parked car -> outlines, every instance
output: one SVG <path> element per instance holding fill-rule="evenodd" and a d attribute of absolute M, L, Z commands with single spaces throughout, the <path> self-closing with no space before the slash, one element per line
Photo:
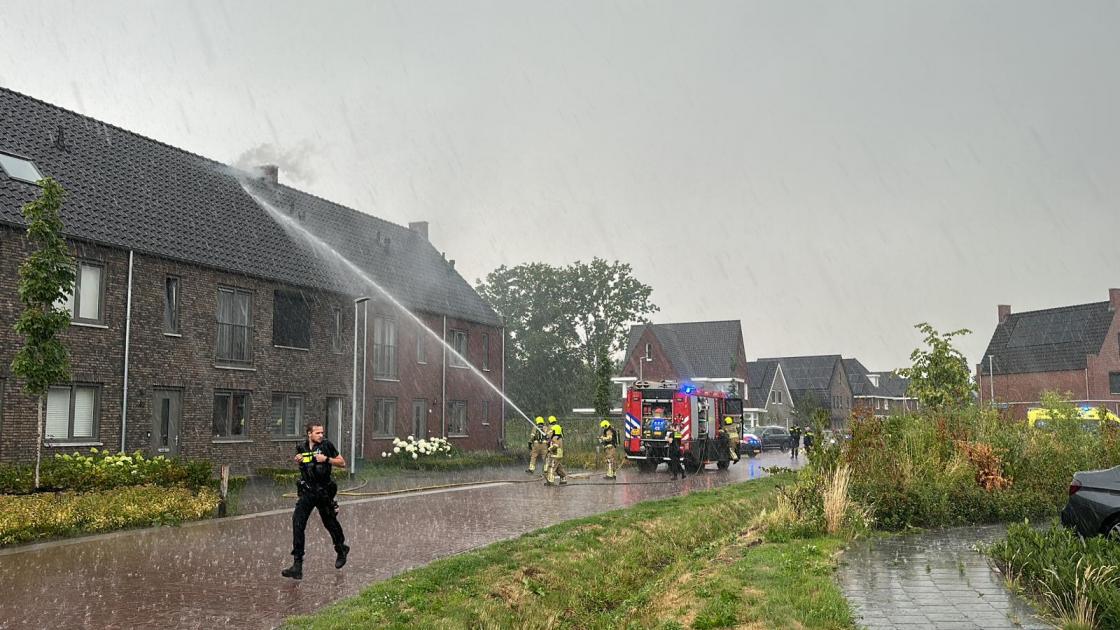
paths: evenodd
<path fill-rule="evenodd" d="M 756 435 L 752 433 L 745 433 L 740 441 L 739 448 L 739 455 L 746 455 L 753 458 L 762 451 L 762 443 L 760 438 Z"/>
<path fill-rule="evenodd" d="M 1075 473 L 1069 488 L 1069 499 L 1061 514 L 1061 522 L 1086 537 L 1101 535 L 1113 537 L 1120 542 L 1120 465 L 1106 470 L 1084 471 Z"/>
<path fill-rule="evenodd" d="M 789 431 L 784 427 L 780 426 L 763 426 L 756 429 L 754 434 L 760 439 L 762 450 L 778 450 L 785 451 L 789 450 L 790 435 Z"/>

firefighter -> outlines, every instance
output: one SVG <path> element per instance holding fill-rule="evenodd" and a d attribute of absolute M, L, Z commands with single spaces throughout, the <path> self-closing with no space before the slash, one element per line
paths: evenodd
<path fill-rule="evenodd" d="M 301 477 L 297 485 L 299 497 L 292 517 L 293 531 L 293 565 L 281 572 L 282 576 L 298 580 L 302 578 L 302 565 L 304 553 L 306 523 L 312 511 L 317 509 L 324 525 L 330 534 L 337 555 L 335 564 L 336 570 L 345 566 L 350 548 L 346 545 L 343 530 L 337 519 L 338 505 L 335 499 L 338 487 L 331 478 L 332 467 L 345 468 L 346 462 L 335 446 L 328 440 L 324 439 L 324 426 L 318 422 L 308 422 L 306 428 L 307 440 L 298 446 L 294 461 L 299 463 Z"/>
<path fill-rule="evenodd" d="M 671 424 L 668 431 L 668 462 L 670 471 L 673 479 L 676 479 L 679 473 L 681 479 L 684 479 L 686 475 L 685 471 L 681 464 L 681 451 L 683 436 L 683 427 L 679 418 L 675 418 Z"/>
<path fill-rule="evenodd" d="M 604 450 L 607 467 L 606 479 L 615 479 L 616 451 L 619 441 L 617 433 L 610 424 L 609 420 L 604 419 L 599 423 L 602 430 L 599 440 Z"/>
<path fill-rule="evenodd" d="M 563 467 L 563 444 L 562 429 L 557 423 L 554 427 L 549 448 L 550 459 L 549 460 L 549 466 L 545 481 L 545 485 L 553 485 L 556 478 L 558 476 L 560 485 L 566 485 L 566 472 Z"/>
<path fill-rule="evenodd" d="M 542 466 L 542 474 L 547 473 L 547 449 L 550 436 L 546 433 L 545 426 L 545 419 L 538 415 L 535 419 L 535 424 L 528 442 L 528 446 L 530 451 L 530 460 L 526 472 L 533 475 L 536 471 L 536 463 L 539 456 Z"/>
<path fill-rule="evenodd" d="M 546 475 L 550 465 L 551 456 L 548 448 L 551 444 L 552 437 L 556 434 L 557 430 L 560 426 L 556 417 L 552 415 L 547 418 L 548 425 L 545 431 L 546 439 L 546 456 L 544 460 L 544 466 L 543 470 Z"/>
<path fill-rule="evenodd" d="M 727 437 L 730 455 L 730 460 L 734 463 L 739 462 L 739 454 L 738 454 L 740 439 L 732 418 L 729 416 L 724 418 L 724 426 L 721 430 Z"/>

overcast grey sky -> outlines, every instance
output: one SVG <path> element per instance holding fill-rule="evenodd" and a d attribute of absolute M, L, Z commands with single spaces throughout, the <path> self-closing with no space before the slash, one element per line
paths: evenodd
<path fill-rule="evenodd" d="M 279 161 L 283 182 L 398 223 L 428 219 L 432 238 L 471 283 L 497 266 L 537 260 L 559 265 L 596 256 L 630 262 L 661 308 L 655 322 L 742 319 L 749 357 L 833 353 L 860 358 L 871 370 L 901 367 L 921 339 L 911 325 L 926 320 L 941 329 L 973 328 L 961 347 L 975 365 L 995 327 L 997 303 L 1011 303 L 1015 311 L 1107 300 L 1107 288 L 1120 286 L 1120 2 L 926 2 L 691 2 L 419 2 L 76 2 L 0 0 L 0 85 L 221 161 Z"/>

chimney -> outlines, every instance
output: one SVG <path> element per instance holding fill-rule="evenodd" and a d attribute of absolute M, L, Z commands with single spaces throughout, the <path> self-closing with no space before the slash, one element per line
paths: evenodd
<path fill-rule="evenodd" d="M 998 322 L 1002 324 L 1008 319 L 1011 313 L 1011 305 L 998 305 Z"/>
<path fill-rule="evenodd" d="M 429 223 L 426 221 L 418 221 L 416 222 L 410 222 L 408 225 L 409 230 L 416 232 L 422 236 L 426 241 L 428 238 L 428 233 Z"/>
<path fill-rule="evenodd" d="M 278 166 L 271 164 L 258 166 L 261 178 L 274 185 L 278 184 Z"/>
<path fill-rule="evenodd" d="M 1112 311 L 1120 311 L 1120 289 L 1116 288 L 1109 288 L 1109 300 Z"/>

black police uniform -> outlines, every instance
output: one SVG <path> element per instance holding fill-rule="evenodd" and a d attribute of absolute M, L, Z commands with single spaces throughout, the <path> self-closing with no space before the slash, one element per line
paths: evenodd
<path fill-rule="evenodd" d="M 668 457 L 669 463 L 669 467 L 673 479 L 677 479 L 678 473 L 682 479 L 685 478 L 685 470 L 681 463 L 682 434 L 680 430 L 674 430 L 671 425 L 669 431 Z"/>
<path fill-rule="evenodd" d="M 292 554 L 297 562 L 301 562 L 304 555 L 305 527 L 312 510 L 317 509 L 324 525 L 330 534 L 336 551 L 344 564 L 346 552 L 350 549 L 346 546 L 343 530 L 337 518 L 338 507 L 336 502 L 337 486 L 331 478 L 332 465 L 326 461 L 320 463 L 315 461 L 314 454 L 322 454 L 329 458 L 338 457 L 339 451 L 330 441 L 325 439 L 313 448 L 307 440 L 297 448 L 297 453 L 308 454 L 300 464 L 301 477 L 298 483 L 298 494 L 299 498 L 292 516 L 293 532 L 293 547 Z"/>

